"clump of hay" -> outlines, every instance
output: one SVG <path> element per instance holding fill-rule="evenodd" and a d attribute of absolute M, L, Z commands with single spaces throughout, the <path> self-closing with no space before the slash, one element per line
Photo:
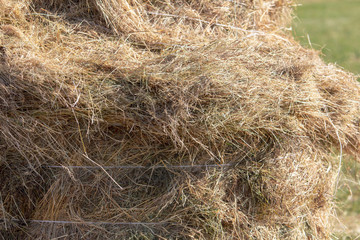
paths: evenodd
<path fill-rule="evenodd" d="M 1 234 L 6 237 L 47 239 L 61 237 L 71 239 L 85 238 L 190 239 L 328 239 L 331 232 L 330 219 L 333 213 L 334 195 L 340 161 L 333 161 L 335 153 L 346 153 L 357 156 L 359 149 L 360 88 L 353 75 L 321 61 L 316 52 L 304 49 L 283 31 L 290 17 L 292 2 L 276 0 L 262 1 L 116 1 L 112 0 L 72 1 L 14 1 L 3 1 L 0 13 L 0 148 L 2 153 L 0 157 L 0 204 Z M 122 166 L 113 169 L 106 166 Z"/>

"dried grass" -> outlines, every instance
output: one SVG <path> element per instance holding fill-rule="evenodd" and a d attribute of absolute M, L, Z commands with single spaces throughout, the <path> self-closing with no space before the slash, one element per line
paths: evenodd
<path fill-rule="evenodd" d="M 291 1 L 124 1 L 107 0 L 51 1 L 0 0 L 0 67 L 0 180 L 2 184 L 0 189 L 0 233 L 6 238 L 49 239 L 54 238 L 81 239 L 329 239 L 331 231 L 331 221 L 339 162 L 332 160 L 339 151 L 357 156 L 359 152 L 360 88 L 353 75 L 334 66 L 324 64 L 315 51 L 304 49 L 284 32 L 291 15 Z M 73 168 L 65 166 L 149 166 L 135 169 Z M 154 166 L 191 165 L 230 164 L 222 167 L 162 168 Z M 154 224 L 101 225 L 93 222 L 141 222 Z M 40 220 L 73 221 L 78 224 L 32 222 L 28 219 Z M 54 165 L 65 168 L 50 168 Z"/>

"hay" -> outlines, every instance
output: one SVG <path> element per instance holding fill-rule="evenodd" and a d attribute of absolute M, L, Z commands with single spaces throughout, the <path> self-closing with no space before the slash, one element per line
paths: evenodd
<path fill-rule="evenodd" d="M 285 32 L 291 11 L 292 1 L 116 1 L 112 0 L 70 1 L 2 1 L 0 12 L 0 126 L 1 130 L 0 145 L 0 206 L 0 233 L 6 238 L 48 239 L 61 237 L 67 239 L 278 239 L 328 239 L 330 235 L 339 162 L 333 160 L 338 151 L 357 156 L 359 152 L 360 88 L 353 75 L 334 66 L 324 64 L 315 51 L 304 49 Z M 82 169 L 69 166 L 90 166 Z M 105 166 L 124 166 L 111 169 Z"/>

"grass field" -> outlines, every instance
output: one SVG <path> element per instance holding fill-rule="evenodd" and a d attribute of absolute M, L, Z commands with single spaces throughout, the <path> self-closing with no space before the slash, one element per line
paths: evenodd
<path fill-rule="evenodd" d="M 310 46 L 321 51 L 326 62 L 336 63 L 346 69 L 360 75 L 360 0 L 302 0 L 297 8 L 296 15 L 298 16 L 293 23 L 294 35 L 305 46 Z M 354 162 L 346 158 L 343 164 L 339 187 L 337 194 L 339 208 L 338 215 L 344 225 L 339 224 L 334 231 L 337 232 L 333 239 L 360 239 L 360 164 Z"/>
<path fill-rule="evenodd" d="M 297 14 L 298 18 L 294 20 L 294 35 L 305 45 L 311 45 L 315 48 L 321 50 L 324 55 L 324 59 L 328 62 L 335 62 L 346 69 L 358 74 L 360 74 L 360 4 L 360 0 L 302 0 L 297 8 Z"/>

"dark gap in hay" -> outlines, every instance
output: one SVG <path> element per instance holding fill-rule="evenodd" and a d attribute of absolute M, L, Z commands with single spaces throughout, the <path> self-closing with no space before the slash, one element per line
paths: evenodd
<path fill-rule="evenodd" d="M 21 165 L 20 162 L 23 156 L 17 156 L 17 161 L 15 162 L 9 161 L 15 156 L 11 156 L 11 153 L 5 153 L 1 159 L 0 181 L 3 183 L 1 187 L 1 197 L 3 216 L 6 219 L 31 219 L 35 210 L 37 205 L 47 191 L 49 187 L 54 179 L 53 175 L 51 175 L 49 170 L 38 169 L 34 169 L 24 160 Z"/>
<path fill-rule="evenodd" d="M 106 27 L 106 24 L 96 7 L 95 1 L 80 0 L 72 1 L 74 0 L 68 1 L 69 0 L 63 1 L 57 1 L 59 0 L 51 1 L 41 1 L 33 0 L 32 5 L 33 9 L 37 12 L 46 16 L 44 17 L 57 17 L 61 19 L 66 20 L 73 23 L 88 23 L 89 25 Z"/>

